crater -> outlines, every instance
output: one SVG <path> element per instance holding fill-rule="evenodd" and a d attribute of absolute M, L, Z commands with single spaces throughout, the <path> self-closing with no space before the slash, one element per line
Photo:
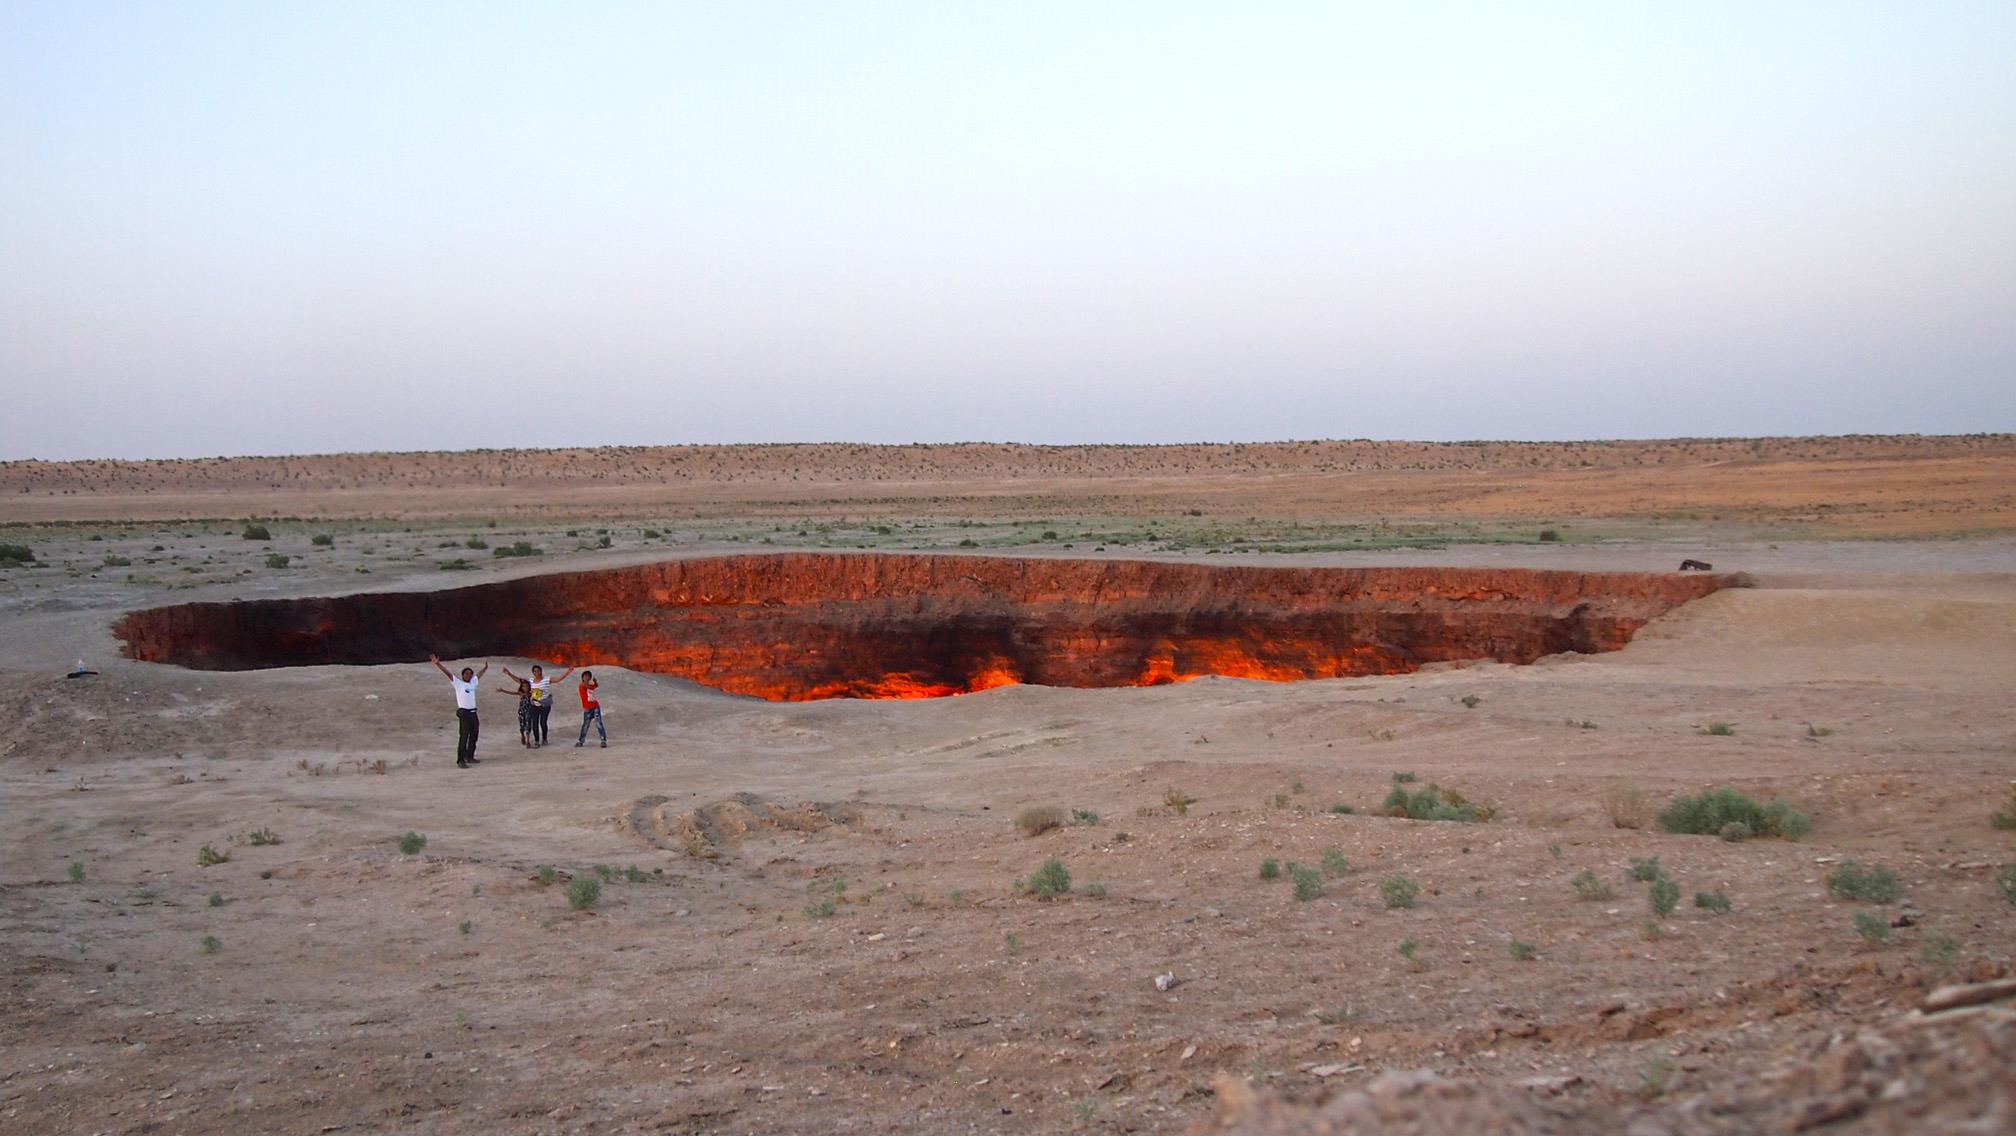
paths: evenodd
<path fill-rule="evenodd" d="M 531 658 L 581 666 L 617 666 L 684 677 L 719 689 L 774 700 L 935 697 L 1019 683 L 1072 687 L 1141 686 L 1218 675 L 1279 681 L 1410 672 L 1433 661 L 1488 660 L 1520 664 L 1562 652 L 1596 653 L 1622 648 L 1642 625 L 1671 608 L 1734 583 L 1733 577 L 1700 573 L 1594 573 L 1521 569 L 1210 566 L 1150 561 L 882 554 L 787 553 L 676 560 L 647 565 L 544 575 L 445 590 L 174 605 L 128 613 L 112 628 L 129 658 L 209 670 L 424 662 L 431 652 L 446 658 Z"/>

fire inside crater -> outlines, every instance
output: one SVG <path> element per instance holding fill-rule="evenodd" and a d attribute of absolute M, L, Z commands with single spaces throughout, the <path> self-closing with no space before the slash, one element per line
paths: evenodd
<path fill-rule="evenodd" d="M 1615 651 L 1652 617 L 1732 583 L 1720 575 L 1473 568 L 1378 568 L 1211 566 L 1153 561 L 884 554 L 787 553 L 674 560 L 646 565 L 535 576 L 440 591 L 187 604 L 130 612 L 113 627 L 130 658 L 213 670 L 425 662 L 430 652 L 453 658 L 529 658 L 677 675 L 730 692 L 776 700 L 936 697 L 1019 683 L 1075 687 L 1139 686 L 1217 675 L 1281 681 L 1408 672 L 1430 662 L 1485 659 L 1524 664 L 1553 653 Z"/>

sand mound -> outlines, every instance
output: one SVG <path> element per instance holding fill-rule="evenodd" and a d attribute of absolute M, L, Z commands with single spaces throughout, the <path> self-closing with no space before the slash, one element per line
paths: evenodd
<path fill-rule="evenodd" d="M 673 811 L 668 797 L 647 795 L 633 803 L 621 822 L 631 833 L 657 849 L 683 852 L 696 859 L 714 860 L 751 837 L 787 832 L 812 833 L 836 829 L 845 834 L 861 823 L 858 809 L 845 803 L 813 802 L 786 805 L 747 792 L 686 811 Z"/>

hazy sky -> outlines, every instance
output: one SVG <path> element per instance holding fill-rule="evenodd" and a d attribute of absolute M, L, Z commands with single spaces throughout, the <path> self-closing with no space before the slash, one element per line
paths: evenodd
<path fill-rule="evenodd" d="M 2016 3 L 1095 3 L 227 3 L 0 0 L 0 458 L 187 455 L 581 444 L 835 440 L 1192 441 L 1329 437 L 1538 438 L 2016 430 Z"/>

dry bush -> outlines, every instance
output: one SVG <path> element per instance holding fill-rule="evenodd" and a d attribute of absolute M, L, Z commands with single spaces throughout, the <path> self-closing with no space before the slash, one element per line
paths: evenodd
<path fill-rule="evenodd" d="M 1653 812 L 1649 796 L 1644 790 L 1634 786 L 1619 786 L 1606 791 L 1604 798 L 1605 809 L 1614 827 L 1625 829 L 1642 829 L 1651 821 Z"/>
<path fill-rule="evenodd" d="M 1024 808 L 1016 815 L 1016 824 L 1027 836 L 1034 837 L 1044 832 L 1064 825 L 1067 813 L 1060 805 L 1041 805 Z"/>

